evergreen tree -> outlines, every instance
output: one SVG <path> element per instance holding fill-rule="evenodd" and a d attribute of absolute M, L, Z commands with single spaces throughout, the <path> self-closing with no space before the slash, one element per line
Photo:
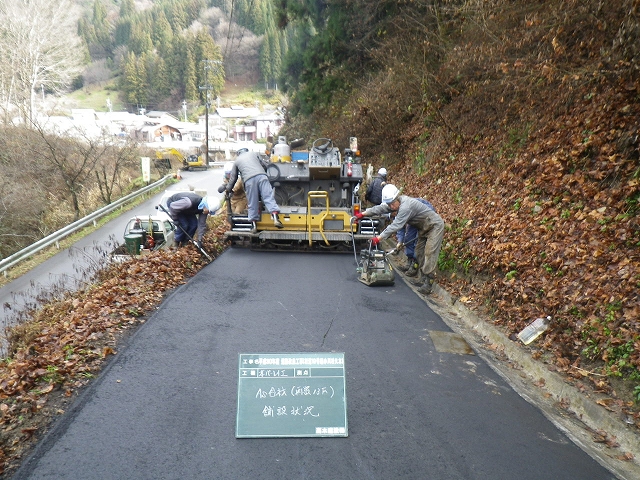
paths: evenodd
<path fill-rule="evenodd" d="M 187 50 L 186 41 L 184 37 L 180 35 L 174 35 L 171 46 L 170 51 L 164 52 L 164 56 L 168 70 L 167 75 L 169 84 L 174 95 L 177 95 L 180 99 L 185 99 L 185 87 Z"/>
<path fill-rule="evenodd" d="M 147 79 L 146 83 L 148 87 L 147 90 L 147 95 L 148 101 L 152 104 L 157 104 L 169 96 L 170 92 L 166 66 L 165 60 L 160 56 L 154 53 L 146 55 L 146 71 Z"/>
<path fill-rule="evenodd" d="M 196 65 L 195 63 L 193 54 L 190 48 L 187 48 L 186 52 L 185 65 L 184 88 L 184 96 L 187 101 L 198 101 L 199 97 L 199 91 L 197 81 Z"/>
<path fill-rule="evenodd" d="M 234 17 L 233 20 L 239 25 L 244 26 L 248 26 L 249 22 L 249 17 L 248 13 L 249 9 L 248 0 L 236 0 L 232 3 L 234 11 L 233 13 Z"/>
<path fill-rule="evenodd" d="M 111 28 L 107 20 L 107 13 L 104 5 L 101 0 L 96 0 L 93 5 L 91 19 L 85 16 L 78 21 L 78 34 L 85 42 L 91 55 L 95 59 L 104 58 L 110 54 L 112 46 L 110 32 Z"/>
<path fill-rule="evenodd" d="M 247 26 L 252 30 L 252 32 L 258 35 L 262 35 L 267 31 L 269 19 L 267 13 L 267 4 L 271 0 L 252 0 L 248 13 L 249 22 Z"/>
<path fill-rule="evenodd" d="M 85 42 L 89 46 L 95 43 L 96 38 L 95 35 L 95 30 L 93 26 L 87 18 L 83 17 L 78 20 L 78 34 Z"/>
<path fill-rule="evenodd" d="M 207 7 L 205 0 L 189 0 L 184 2 L 184 8 L 186 16 L 186 24 L 189 25 L 198 19 L 203 10 Z"/>
<path fill-rule="evenodd" d="M 117 22 L 114 33 L 114 46 L 124 45 L 128 45 L 131 37 L 132 25 L 132 20 L 128 17 L 120 17 Z"/>
<path fill-rule="evenodd" d="M 166 4 L 166 11 L 165 9 L 166 16 L 171 25 L 173 32 L 178 33 L 188 26 L 187 21 L 187 16 L 182 0 L 169 0 L 169 3 Z"/>
<path fill-rule="evenodd" d="M 279 35 L 280 43 L 280 64 L 277 71 L 275 73 L 275 77 L 277 82 L 282 85 L 283 84 L 285 60 L 288 54 L 289 49 L 289 45 L 288 36 L 287 32 L 283 32 Z"/>
<path fill-rule="evenodd" d="M 263 42 L 261 46 L 260 59 L 260 68 L 263 79 L 265 83 L 265 88 L 268 89 L 269 87 L 269 83 L 273 78 L 274 74 L 272 70 L 272 49 L 271 47 L 273 38 L 272 36 L 274 31 L 270 30 L 265 34 Z"/>
<path fill-rule="evenodd" d="M 135 15 L 136 11 L 135 7 L 134 0 L 121 0 L 119 12 L 119 17 L 122 18 L 132 17 Z"/>
<path fill-rule="evenodd" d="M 153 42 L 153 46 L 160 52 L 164 52 L 168 50 L 172 40 L 173 34 L 171 26 L 166 17 L 165 12 L 161 9 L 159 9 L 153 13 L 154 20 L 152 26 L 152 34 L 151 38 Z"/>
<path fill-rule="evenodd" d="M 89 47 L 92 48 L 100 58 L 106 57 L 111 50 L 112 43 L 111 40 L 111 27 L 107 19 L 107 10 L 102 0 L 96 0 L 93 7 L 92 24 L 95 34 L 95 39 L 93 45 Z"/>
<path fill-rule="evenodd" d="M 193 59 L 196 66 L 196 82 L 198 86 L 205 86 L 206 83 L 213 88 L 209 92 L 210 95 L 217 95 L 221 90 L 224 83 L 224 75 L 221 56 L 220 49 L 214 42 L 211 36 L 204 29 L 200 29 L 195 35 L 187 37 L 187 43 L 189 46 L 189 50 L 193 55 Z M 200 96 L 201 101 L 206 101 L 206 91 L 203 90 Z M 205 73 L 205 65 L 207 65 L 207 69 Z"/>
<path fill-rule="evenodd" d="M 137 57 L 135 53 L 129 52 L 127 55 L 123 65 L 123 74 L 120 87 L 124 94 L 125 100 L 131 104 L 137 104 L 138 92 L 140 86 L 144 81 L 138 77 L 137 62 Z"/>
<path fill-rule="evenodd" d="M 149 98 L 148 89 L 148 83 L 147 67 L 146 63 L 148 54 L 144 52 L 137 60 L 136 64 L 136 68 L 138 83 L 136 91 L 136 103 L 140 105 L 147 106 Z"/>
<path fill-rule="evenodd" d="M 150 31 L 149 29 L 145 29 L 143 25 L 139 23 L 132 24 L 131 34 L 128 45 L 129 49 L 137 55 L 141 55 L 152 50 L 153 46 Z"/>
<path fill-rule="evenodd" d="M 274 31 L 274 35 L 273 39 L 271 43 L 271 59 L 272 59 L 270 75 L 271 80 L 273 83 L 273 88 L 277 90 L 278 88 L 277 83 L 280 73 L 282 66 L 281 43 L 279 40 L 280 35 L 278 31 Z"/>

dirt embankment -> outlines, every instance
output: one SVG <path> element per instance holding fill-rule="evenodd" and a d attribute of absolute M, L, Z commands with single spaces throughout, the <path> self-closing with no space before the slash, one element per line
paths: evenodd
<path fill-rule="evenodd" d="M 432 31 L 420 30 L 401 9 L 396 19 L 397 32 L 390 31 L 378 51 L 385 67 L 372 74 L 340 108 L 327 109 L 306 123 L 308 131 L 323 131 L 329 137 L 357 136 L 366 162 L 388 167 L 390 179 L 408 194 L 428 198 L 448 224 L 440 260 L 440 284 L 513 338 L 533 318 L 550 315 L 554 321 L 545 336 L 529 349 L 550 368 L 566 374 L 567 380 L 585 391 L 609 395 L 606 407 L 619 412 L 640 429 L 640 75 L 637 67 L 640 48 L 640 5 L 630 0 L 613 5 L 595 1 L 515 2 L 483 2 L 484 6 L 449 17 L 449 33 L 435 38 Z"/>

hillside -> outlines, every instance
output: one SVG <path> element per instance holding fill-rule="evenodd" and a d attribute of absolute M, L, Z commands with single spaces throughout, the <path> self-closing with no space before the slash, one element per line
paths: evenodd
<path fill-rule="evenodd" d="M 552 369 L 566 373 L 568 381 L 587 391 L 608 394 L 607 408 L 626 413 L 640 428 L 640 275 L 639 162 L 640 79 L 637 68 L 640 28 L 638 2 L 616 2 L 616 6 L 593 1 L 509 2 L 493 1 L 478 9 L 462 8 L 440 18 L 440 36 L 418 25 L 414 18 L 424 18 L 422 25 L 429 25 L 429 11 L 418 12 L 416 4 L 400 8 L 373 56 L 383 65 L 353 92 L 308 118 L 295 118 L 288 129 L 312 137 L 316 131 L 340 140 L 345 134 L 357 136 L 366 161 L 388 167 L 390 179 L 408 194 L 428 198 L 447 222 L 438 283 L 515 340 L 515 334 L 536 317 L 551 315 L 554 323 L 543 338 L 528 348 Z"/>

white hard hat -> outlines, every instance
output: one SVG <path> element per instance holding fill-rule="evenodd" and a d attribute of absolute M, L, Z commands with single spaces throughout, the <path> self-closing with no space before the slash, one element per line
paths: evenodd
<path fill-rule="evenodd" d="M 400 192 L 397 187 L 391 184 L 386 184 L 382 189 L 382 203 L 389 204 L 393 202 L 398 196 Z"/>
<path fill-rule="evenodd" d="M 382 176 L 386 176 L 387 175 L 387 171 L 386 168 L 383 167 L 378 170 L 378 174 Z"/>
<path fill-rule="evenodd" d="M 233 168 L 234 163 L 232 162 L 226 162 L 224 165 L 224 170 L 223 170 L 225 175 L 230 174 Z"/>

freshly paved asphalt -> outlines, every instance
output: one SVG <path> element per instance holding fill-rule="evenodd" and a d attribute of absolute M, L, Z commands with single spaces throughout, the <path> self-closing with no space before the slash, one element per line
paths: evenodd
<path fill-rule="evenodd" d="M 452 332 L 439 316 L 399 278 L 393 287 L 368 287 L 357 281 L 353 255 L 270 253 L 231 249 L 174 292 L 118 352 L 103 372 L 61 419 L 12 478 L 19 479 L 386 479 L 610 479 L 616 477 L 576 446 L 537 409 L 516 393 L 480 356 L 435 349 L 435 332 Z M 299 438 L 235 439 L 238 357 L 239 352 L 345 352 L 348 438 Z"/>

